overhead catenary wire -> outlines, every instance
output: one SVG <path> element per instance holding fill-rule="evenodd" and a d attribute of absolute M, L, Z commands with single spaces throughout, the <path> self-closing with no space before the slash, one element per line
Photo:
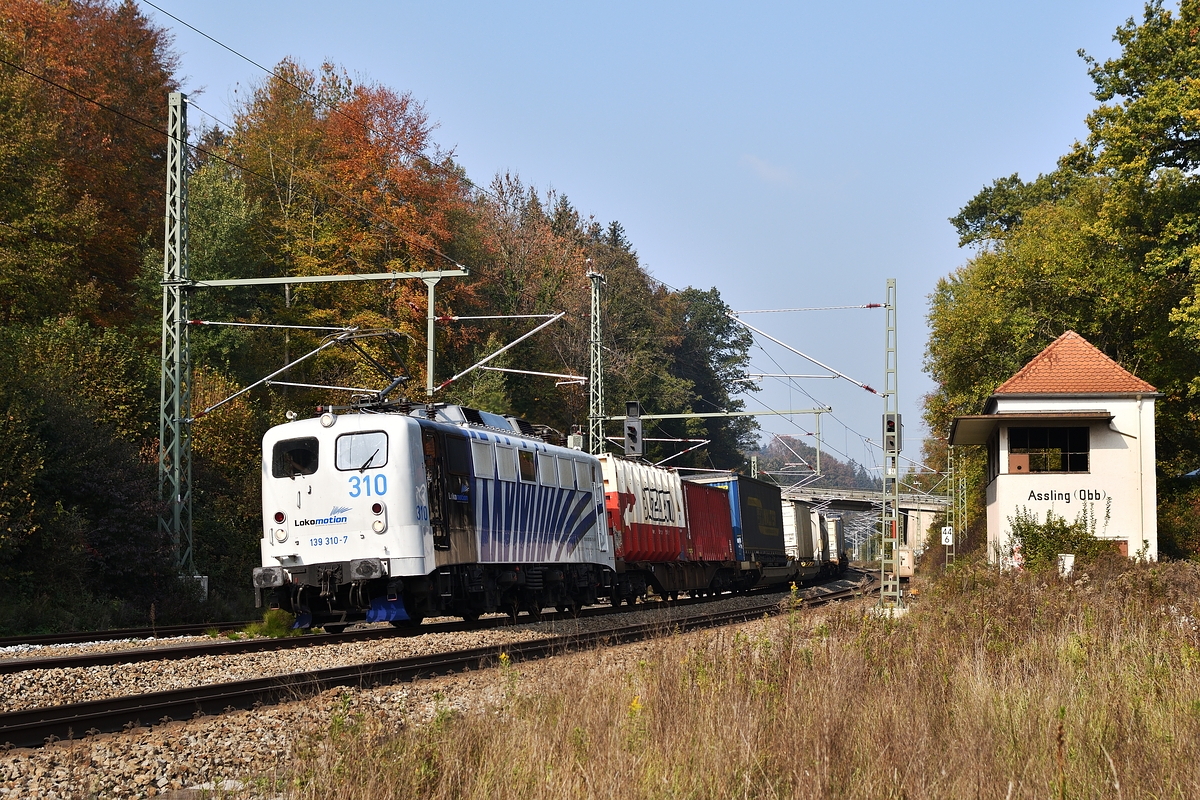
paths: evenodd
<path fill-rule="evenodd" d="M 812 357 L 757 328 L 739 319 L 734 312 L 727 312 L 728 317 L 754 332 L 801 357 L 874 394 L 879 394 L 874 388 L 843 373 Z"/>
<path fill-rule="evenodd" d="M 217 326 L 263 328 L 344 332 L 354 330 L 353 328 L 344 327 L 295 325 L 222 321 L 190 320 L 186 324 L 196 326 Z"/>
<path fill-rule="evenodd" d="M 82 100 L 164 136 L 169 135 L 165 131 L 118 109 L 0 57 L 0 62 Z M 388 140 L 407 153 L 422 160 L 435 169 L 453 172 L 454 178 L 474 189 L 495 197 L 495 194 L 472 182 L 459 172 L 437 163 L 424 152 L 412 149 L 403 143 L 373 128 L 362 119 L 346 113 L 335 107 L 330 107 L 333 112 Z M 392 221 L 333 187 L 317 183 L 323 188 L 394 228 L 400 237 L 410 244 L 434 254 L 457 266 L 462 266 L 438 248 L 413 238 Z M 151 2 L 143 0 L 148 5 L 290 86 L 314 99 L 314 94 L 264 66 Z M 273 183 L 271 178 L 210 150 L 183 141 L 183 146 L 269 183 Z M 248 327 L 275 327 L 296 329 L 341 331 L 348 329 L 322 326 L 278 326 L 250 323 L 219 323 L 207 321 L 193 321 L 189 324 L 224 324 Z M 869 304 L 861 306 L 833 306 L 808 309 L 782 309 L 779 311 L 798 310 L 822 310 L 838 308 L 872 308 L 880 304 Z M 646 272 L 647 279 L 677 293 L 681 290 Z M 188 103 L 202 113 L 219 122 L 220 118 L 204 109 L 189 98 Z M 874 391 L 869 386 L 832 370 L 839 377 L 843 377 L 870 391 Z M 733 313 L 767 313 L 763 310 Z M 285 159 L 280 160 L 289 166 L 296 167 Z M 518 315 L 532 317 L 543 317 L 546 315 Z M 698 398 L 715 408 L 715 404 Z M 819 362 L 809 359 L 823 367 L 829 368 Z M 470 317 L 457 317 L 453 319 L 470 319 Z M 442 321 L 447 321 L 447 317 L 438 317 Z M 490 317 L 475 317 L 482 320 Z M 18 231 L 14 226 L 6 226 Z"/>
<path fill-rule="evenodd" d="M 171 137 L 169 132 L 101 101 L 77 91 L 59 82 L 19 65 L 0 56 L 0 63 L 47 84 L 66 93 L 164 137 Z M 459 268 L 463 266 L 437 248 L 424 242 L 416 241 L 395 223 L 334 188 L 326 185 L 321 186 L 342 199 L 355 205 L 361 210 L 381 220 L 395 229 L 399 237 L 414 246 L 432 253 Z M 219 161 L 270 184 L 275 183 L 271 178 L 210 150 L 182 141 L 181 146 Z M 214 119 L 219 119 L 201 108 L 189 99 L 187 103 Z M 294 164 L 280 157 L 283 162 L 292 168 L 296 168 Z"/>
<path fill-rule="evenodd" d="M 361 118 L 348 114 L 334 106 L 328 106 L 334 113 L 358 125 L 371 134 L 384 138 L 416 158 L 423 159 L 432 167 L 464 183 L 471 188 L 499 199 L 494 192 L 476 184 L 464 175 L 435 161 L 422 151 L 415 150 L 385 133 L 374 128 Z M 316 94 L 298 85 L 239 51 L 194 26 L 149 0 L 140 1 L 250 64 L 283 83 L 287 84 L 316 102 L 321 102 L 321 98 Z"/>
<path fill-rule="evenodd" d="M 882 308 L 884 304 L 878 303 L 867 303 L 869 304 L 851 305 L 842 305 L 815 307 L 775 309 L 748 310 L 742 311 L 735 311 L 729 312 L 735 315 L 749 314 L 798 312 L 853 309 L 865 309 Z"/>
<path fill-rule="evenodd" d="M 363 203 L 334 187 L 319 181 L 313 181 L 312 184 L 328 191 L 360 210 L 388 225 L 395 230 L 398 236 L 409 244 L 427 251 L 460 268 L 465 269 L 460 263 L 433 245 L 417 240 L 394 222 Z M 272 178 L 249 168 L 238 162 L 221 156 L 212 152 L 184 142 L 185 146 L 221 161 L 237 169 L 256 177 L 270 185 L 275 185 L 276 181 Z M 233 126 L 210 112 L 205 110 L 189 98 L 187 102 L 189 106 L 194 108 L 232 131 Z M 267 152 L 271 157 L 291 169 L 299 171 L 299 166 L 283 156 L 268 148 Z M 301 196 L 307 196 L 314 200 L 318 199 L 310 192 L 301 192 Z"/>

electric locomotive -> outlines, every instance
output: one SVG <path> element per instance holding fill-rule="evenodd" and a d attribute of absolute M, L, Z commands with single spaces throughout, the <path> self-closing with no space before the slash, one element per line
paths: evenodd
<path fill-rule="evenodd" d="M 575 608 L 612 595 L 614 555 L 604 517 L 604 491 L 598 458 L 544 439 L 528 422 L 455 405 L 417 406 L 400 403 L 351 410 L 321 409 L 318 417 L 273 426 L 263 438 L 261 566 L 253 570 L 257 600 L 295 613 L 299 627 L 320 626 L 333 633 L 357 621 L 387 621 L 398 626 L 417 624 L 428 615 L 455 615 L 469 620 L 493 611 L 539 615 L 544 607 Z"/>

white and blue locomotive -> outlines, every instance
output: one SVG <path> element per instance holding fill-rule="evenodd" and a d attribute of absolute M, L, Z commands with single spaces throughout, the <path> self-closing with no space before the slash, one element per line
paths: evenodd
<path fill-rule="evenodd" d="M 537 614 L 545 607 L 571 608 L 594 603 L 611 592 L 615 556 L 605 520 L 604 488 L 597 457 L 547 442 L 526 422 L 451 404 L 434 408 L 398 406 L 388 409 L 359 409 L 357 414 L 326 410 L 316 418 L 288 422 L 268 430 L 263 441 L 263 523 L 260 567 L 253 569 L 253 583 L 260 602 L 265 591 L 269 604 L 295 613 L 299 627 L 320 626 L 335 632 L 356 621 L 388 621 L 397 626 L 419 623 L 425 616 L 454 615 L 469 619 L 497 611 Z"/>

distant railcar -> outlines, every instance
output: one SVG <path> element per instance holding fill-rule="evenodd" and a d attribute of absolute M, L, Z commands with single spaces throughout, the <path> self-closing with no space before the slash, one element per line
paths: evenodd
<path fill-rule="evenodd" d="M 813 526 L 814 513 L 810 504 L 801 500 L 783 499 L 783 517 L 785 548 L 791 558 L 795 561 L 797 572 L 797 579 L 801 581 L 815 578 L 828 570 L 819 559 L 814 545 Z"/>

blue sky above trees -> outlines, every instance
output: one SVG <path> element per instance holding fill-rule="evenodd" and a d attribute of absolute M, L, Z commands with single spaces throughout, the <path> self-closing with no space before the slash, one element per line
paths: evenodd
<path fill-rule="evenodd" d="M 507 4 L 359 2 L 336 7 L 316 2 L 206 2 L 159 0 L 156 5 L 268 67 L 289 54 L 313 68 L 332 60 L 356 76 L 414 93 L 440 127 L 434 135 L 482 185 L 498 171 L 511 170 L 539 188 L 553 187 L 601 221 L 619 220 L 646 267 L 671 286 L 717 287 L 733 309 L 855 304 L 881 301 L 887 276 L 899 278 L 901 397 L 910 455 L 917 453 L 920 397 L 933 387 L 920 368 L 926 337 L 926 298 L 937 280 L 967 260 L 947 219 L 994 178 L 1018 172 L 1027 179 L 1047 170 L 1086 132 L 1084 117 L 1096 104 L 1079 48 L 1102 59 L 1118 52 L 1111 35 L 1124 20 L 1143 11 L 1138 2 L 964 3 L 762 3 L 744 6 L 710 3 Z M 878 310 L 756 316 L 754 324 L 867 383 L 882 383 L 883 316 Z M 223 119 L 264 73 L 142 2 L 142 10 L 175 33 L 186 87 L 199 107 Z M 866 465 L 877 461 L 857 435 L 875 436 L 882 404 L 876 397 L 842 381 L 809 380 L 802 387 L 847 425 L 825 418 L 826 445 Z M 756 371 L 811 373 L 815 369 L 769 345 L 754 354 Z M 756 397 L 778 409 L 813 406 L 799 389 L 769 382 Z M 764 420 L 763 429 L 793 436 L 812 429 L 811 418 Z"/>

